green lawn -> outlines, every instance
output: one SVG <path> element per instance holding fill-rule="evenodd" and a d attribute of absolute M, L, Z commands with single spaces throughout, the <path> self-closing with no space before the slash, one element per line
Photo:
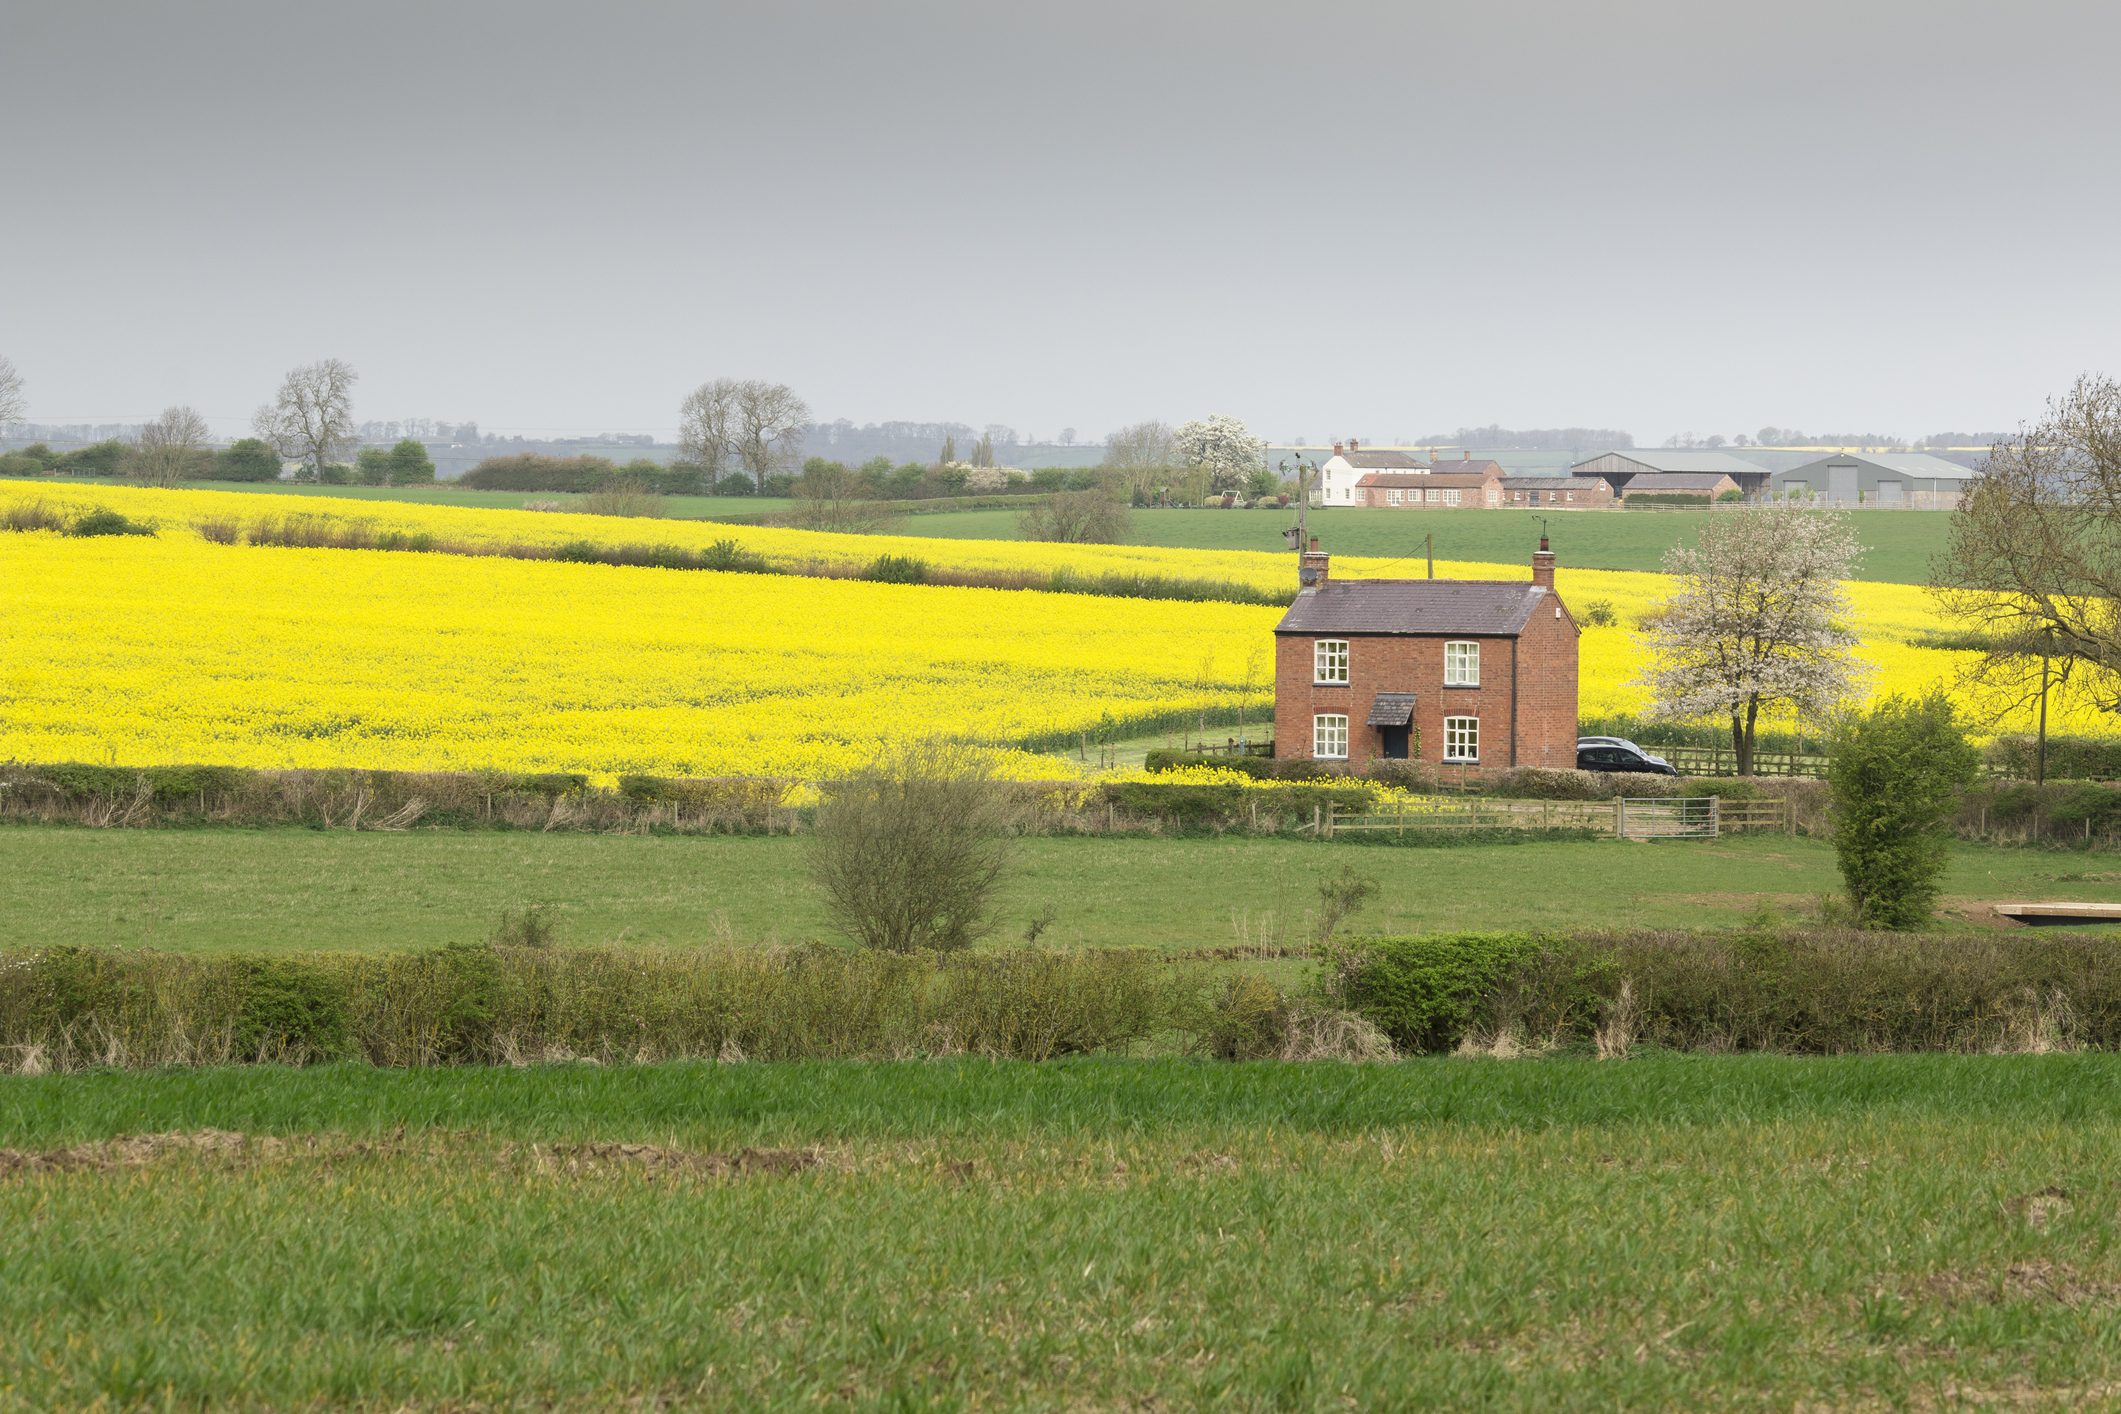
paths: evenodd
<path fill-rule="evenodd" d="M 1347 555 L 1407 557 L 1414 575 L 1426 550 L 1423 537 L 1433 533 L 1439 559 L 1510 563 L 1527 562 L 1540 532 L 1540 514 L 1527 510 L 1449 510 L 1331 509 L 1311 511 L 1308 525 L 1328 549 Z M 1605 569 L 1658 570 L 1666 548 L 1691 537 L 1710 512 L 1562 512 L 1544 516 L 1562 564 Z M 1139 510 L 1132 514 L 1133 540 L 1148 546 L 1283 551 L 1282 530 L 1293 522 L 1293 511 Z M 1917 511 L 1851 511 L 1864 550 L 1856 578 L 1895 583 L 1928 583 L 1930 558 L 1944 550 L 1950 513 Z M 1019 513 L 1003 509 L 918 515 L 904 524 L 908 534 L 973 539 L 1016 539 Z"/>
<path fill-rule="evenodd" d="M 801 841 L 785 837 L 650 837 L 492 832 L 345 833 L 302 830 L 108 830 L 0 827 L 0 946 L 97 943 L 179 949 L 365 949 L 428 946 L 487 937 L 503 910 L 545 905 L 565 942 L 793 941 L 827 934 L 827 924 L 803 871 Z M 1077 837 L 1027 839 L 1001 905 L 1002 939 L 1015 939 L 1034 912 L 1052 913 L 1046 943 L 1184 948 L 1233 945 L 1240 936 L 1300 939 L 1319 873 L 1348 862 L 1383 885 L 1361 926 L 1379 931 L 1708 925 L 1744 920 L 1764 905 L 1799 919 L 1839 883 L 1826 844 L 1777 834 L 1709 842 L 1576 842 L 1413 848 L 1252 838 Z M 1947 906 L 2030 897 L 2121 901 L 2121 870 L 2095 855 L 1957 845 L 1946 882 Z"/>
<path fill-rule="evenodd" d="M 196 1071 L 0 1079 L 0 1284 L 0 1404 L 8 1407 L 893 1408 L 2107 1408 L 2121 1389 L 2121 1062 L 2108 1057 L 1664 1058 L 1622 1062 L 1441 1060 L 1374 1066 L 1162 1062 L 814 1064 L 432 1071 Z M 62 1144 L 172 1132 L 197 1136 L 58 1149 Z"/>

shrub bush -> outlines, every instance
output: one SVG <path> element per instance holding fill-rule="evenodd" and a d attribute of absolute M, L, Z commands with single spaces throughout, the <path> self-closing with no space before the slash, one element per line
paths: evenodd
<path fill-rule="evenodd" d="M 876 582 L 902 584 L 919 584 L 925 582 L 929 569 L 925 561 L 917 557 L 886 554 L 878 557 L 863 569 L 861 578 Z"/>
<path fill-rule="evenodd" d="M 1543 940 L 1524 934 L 1461 934 L 1424 937 L 1375 938 L 1325 946 L 1323 988 L 1331 1003 L 1363 1016 L 1404 1052 L 1441 1052 L 1453 1049 L 1499 992 L 1543 949 Z"/>
<path fill-rule="evenodd" d="M 1917 700 L 1888 696 L 1863 716 L 1847 718 L 1835 733 L 1829 769 L 1836 857 L 1856 916 L 1865 926 L 1902 929 L 1925 925 L 1930 919 L 1946 857 L 1948 826 L 1977 771 L 1977 756 L 1955 719 L 1951 703 L 1941 692 Z"/>
<path fill-rule="evenodd" d="M 153 526 L 133 521 L 118 511 L 107 509 L 99 509 L 87 513 L 74 520 L 68 528 L 67 533 L 79 537 L 122 536 L 151 536 L 156 533 Z"/>
<path fill-rule="evenodd" d="M 327 969 L 297 957 L 238 958 L 231 969 L 236 1008 L 231 1034 L 234 1060 L 304 1064 L 343 1058 L 350 1053 L 349 1017 L 344 989 Z"/>

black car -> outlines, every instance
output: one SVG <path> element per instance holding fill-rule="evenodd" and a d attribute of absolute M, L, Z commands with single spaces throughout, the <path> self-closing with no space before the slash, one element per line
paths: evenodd
<path fill-rule="evenodd" d="M 1581 770 L 1607 772 L 1628 772 L 1677 776 L 1677 770 L 1663 758 L 1649 753 L 1630 741 L 1617 738 L 1581 738 L 1577 748 L 1577 768 Z"/>

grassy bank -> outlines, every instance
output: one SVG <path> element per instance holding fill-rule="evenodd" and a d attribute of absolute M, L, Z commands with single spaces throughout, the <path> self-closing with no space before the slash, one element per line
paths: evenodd
<path fill-rule="evenodd" d="M 801 841 L 782 837 L 675 838 L 517 833 L 354 833 L 308 830 L 88 830 L 0 827 L 0 946 L 115 943 L 177 950 L 396 949 L 484 939 L 503 912 L 541 904 L 564 942 L 690 944 L 796 940 L 825 935 L 827 924 L 803 868 Z M 1768 835 L 1711 842 L 1564 842 L 1416 848 L 1244 838 L 1054 838 L 1026 840 L 1001 901 L 999 942 L 1016 941 L 1033 915 L 1051 913 L 1045 944 L 1190 948 L 1301 939 L 1320 875 L 1348 864 L 1380 881 L 1381 892 L 1360 926 L 1388 932 L 1710 926 L 1743 921 L 1765 909 L 1801 918 L 1839 884 L 1830 848 L 1821 841 Z M 2121 901 L 2121 872 L 2102 855 L 1955 845 L 1945 883 L 1947 910 L 2028 897 Z"/>
<path fill-rule="evenodd" d="M 1379 1067 L 1266 1067 L 1165 1063 L 728 1066 L 390 1074 L 354 1070 L 0 1079 L 0 1322 L 17 1335 L 0 1353 L 0 1392 L 20 1407 L 399 1405 L 1007 1407 L 2081 1407 L 2110 1401 L 2121 1373 L 2121 1210 L 2115 1203 L 2121 1127 L 2103 1097 L 2121 1080 L 2111 1057 L 1428 1063 Z"/>
<path fill-rule="evenodd" d="M 1540 514 L 1527 510 L 1457 510 L 1329 509 L 1310 512 L 1309 527 L 1337 554 L 1404 558 L 1395 572 L 1416 578 L 1423 573 L 1424 536 L 1433 534 L 1438 559 L 1513 564 L 1526 561 L 1541 531 Z M 1666 548 L 1691 541 L 1710 511 L 1638 512 L 1556 512 L 1544 517 L 1563 564 L 1583 568 L 1658 571 Z M 1132 514 L 1132 541 L 1165 548 L 1284 551 L 1282 532 L 1293 520 L 1293 511 L 1243 510 L 1141 510 Z M 1930 559 L 1944 549 L 1949 516 L 1946 512 L 1865 511 L 1850 513 L 1863 551 L 1854 578 L 1894 583 L 1927 584 Z M 1000 509 L 922 515 L 910 532 L 931 537 L 1002 540 L 1020 538 L 1019 513 Z"/>

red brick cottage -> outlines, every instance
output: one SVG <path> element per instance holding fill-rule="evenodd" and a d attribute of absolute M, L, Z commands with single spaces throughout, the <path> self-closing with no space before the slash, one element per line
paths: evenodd
<path fill-rule="evenodd" d="M 1484 766 L 1575 766 L 1577 730 L 1578 628 L 1554 589 L 1554 557 L 1542 537 L 1530 582 L 1453 580 L 1333 580 L 1315 538 L 1300 558 L 1302 588 L 1276 629 L 1275 753 L 1278 758 L 1336 762 L 1358 771 L 1375 758 Z"/>

